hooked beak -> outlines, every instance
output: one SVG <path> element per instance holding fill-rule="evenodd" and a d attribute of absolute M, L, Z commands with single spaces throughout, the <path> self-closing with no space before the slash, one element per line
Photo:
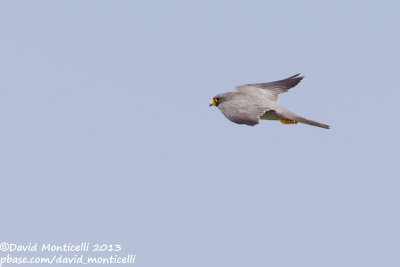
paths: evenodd
<path fill-rule="evenodd" d="M 215 99 L 212 99 L 209 105 L 209 107 L 214 106 L 216 106 L 216 104 L 214 100 Z"/>

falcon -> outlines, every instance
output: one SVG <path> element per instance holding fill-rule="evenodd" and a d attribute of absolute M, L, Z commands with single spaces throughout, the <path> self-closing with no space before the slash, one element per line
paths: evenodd
<path fill-rule="evenodd" d="M 278 105 L 279 94 L 286 92 L 291 88 L 297 85 L 304 77 L 299 73 L 283 80 L 265 83 L 249 84 L 237 86 L 235 88 L 235 92 L 229 92 L 216 95 L 211 101 L 209 105 L 218 107 L 225 117 L 235 123 L 253 126 L 259 123 L 259 120 L 277 120 L 284 124 L 297 124 L 298 122 L 327 129 L 330 129 L 329 125 L 323 124 L 300 116 Z"/>

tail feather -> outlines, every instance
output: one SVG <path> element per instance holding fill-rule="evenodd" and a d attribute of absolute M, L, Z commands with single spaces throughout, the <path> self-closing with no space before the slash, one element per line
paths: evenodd
<path fill-rule="evenodd" d="M 280 119 L 297 121 L 298 122 L 327 129 L 330 129 L 330 126 L 325 124 L 320 123 L 312 120 L 307 119 L 296 114 L 282 107 L 278 107 L 275 111 L 276 111 L 276 113 Z"/>
<path fill-rule="evenodd" d="M 311 120 L 298 116 L 297 117 L 295 120 L 300 122 L 306 124 L 319 127 L 327 129 L 330 129 L 330 126 L 325 124 L 324 124 Z"/>

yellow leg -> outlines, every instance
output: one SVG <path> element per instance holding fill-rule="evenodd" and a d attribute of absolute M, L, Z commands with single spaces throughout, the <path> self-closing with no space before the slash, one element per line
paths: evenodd
<path fill-rule="evenodd" d="M 278 119 L 281 123 L 286 124 L 297 124 L 298 122 L 299 121 L 290 120 L 282 119 Z"/>

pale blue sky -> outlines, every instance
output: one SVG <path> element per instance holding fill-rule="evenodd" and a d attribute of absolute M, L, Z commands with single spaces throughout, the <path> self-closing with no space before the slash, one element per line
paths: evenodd
<path fill-rule="evenodd" d="M 98 242 L 121 243 L 127 252 L 134 251 L 137 256 L 135 266 L 275 266 L 279 267 L 400 266 L 399 124 L 398 117 L 400 44 L 398 12 L 400 5 L 397 1 L 93 1 L 0 1 L 0 8 L 0 142 L 2 218 L 0 240 L 19 243 L 40 242 Z M 225 119 L 217 109 L 208 107 L 209 100 L 216 94 L 232 90 L 235 85 L 283 79 L 299 72 L 306 76 L 299 85 L 281 97 L 280 103 L 294 112 L 314 120 L 332 125 L 331 131 L 304 125 L 287 126 L 276 122 L 264 121 L 255 127 L 236 125 Z"/>

